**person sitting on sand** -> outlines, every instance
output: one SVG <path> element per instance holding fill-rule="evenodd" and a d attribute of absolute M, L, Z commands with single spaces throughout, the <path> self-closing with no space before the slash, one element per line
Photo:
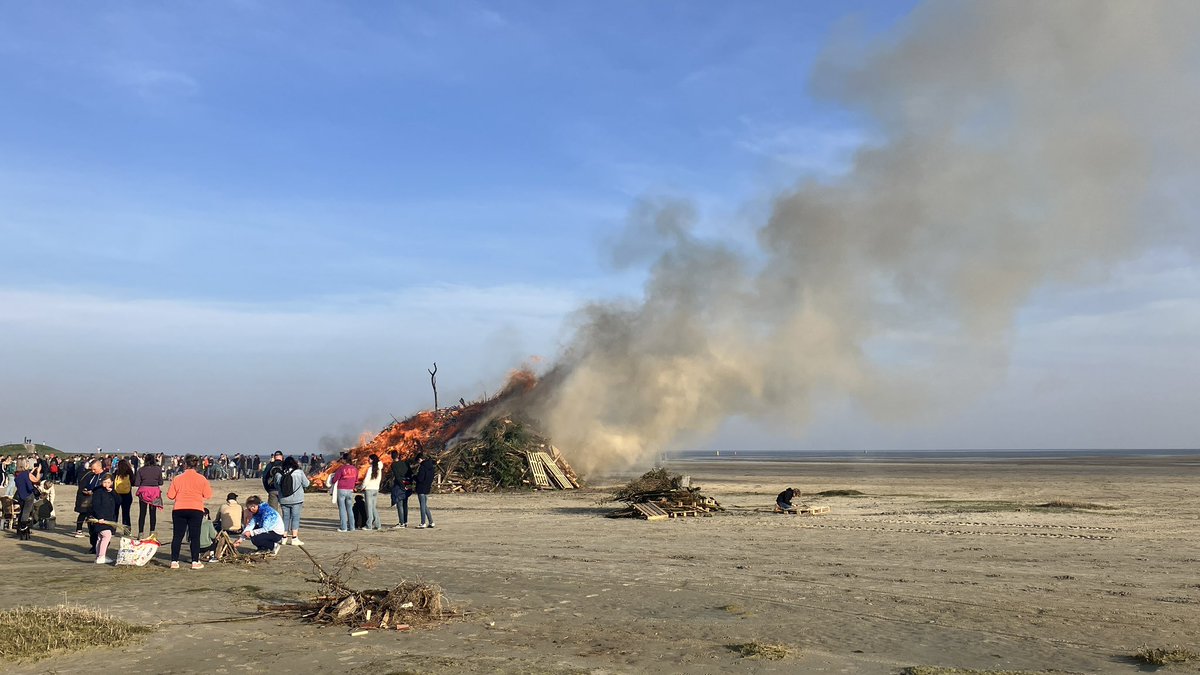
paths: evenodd
<path fill-rule="evenodd" d="M 780 510 L 785 511 L 793 510 L 792 501 L 798 493 L 794 488 L 789 487 L 777 495 L 776 505 Z"/>
<path fill-rule="evenodd" d="M 204 508 L 204 517 L 201 523 L 200 536 L 200 552 L 202 561 L 209 558 L 216 548 L 217 532 L 213 522 L 210 518 L 210 514 L 209 509 Z"/>
<path fill-rule="evenodd" d="M 214 526 L 218 531 L 225 532 L 230 536 L 237 536 L 242 533 L 244 522 L 242 506 L 237 501 L 238 497 L 237 493 L 228 493 L 226 501 L 218 510 L 217 521 Z"/>
<path fill-rule="evenodd" d="M 246 509 L 249 513 L 250 517 L 240 537 L 233 545 L 238 546 L 246 540 L 251 541 L 256 547 L 259 552 L 277 553 L 285 534 L 284 525 L 282 519 L 276 511 L 267 504 L 263 504 L 261 498 L 256 495 L 249 497 L 246 501 Z"/>

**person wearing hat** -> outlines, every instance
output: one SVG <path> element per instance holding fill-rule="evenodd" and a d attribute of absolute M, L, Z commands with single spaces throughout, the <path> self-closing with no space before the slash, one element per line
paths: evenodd
<path fill-rule="evenodd" d="M 282 473 L 283 469 L 284 456 L 282 451 L 275 451 L 270 462 L 262 473 L 262 483 L 268 495 L 268 504 L 274 511 L 278 512 L 280 508 L 279 496 L 280 490 L 279 479 Z"/>
<path fill-rule="evenodd" d="M 232 492 L 227 495 L 226 501 L 218 510 L 215 526 L 217 530 L 225 532 L 232 536 L 237 536 L 241 534 L 244 525 L 243 508 L 238 502 L 238 495 Z"/>

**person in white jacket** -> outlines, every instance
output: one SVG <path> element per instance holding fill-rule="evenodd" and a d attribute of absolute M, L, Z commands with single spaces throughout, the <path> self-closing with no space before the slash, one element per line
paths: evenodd
<path fill-rule="evenodd" d="M 367 518 L 364 529 L 371 530 L 381 530 L 382 526 L 377 508 L 377 497 L 383 475 L 382 469 L 378 455 L 372 453 L 369 457 L 370 464 L 363 479 L 362 486 L 364 492 L 367 512 Z"/>

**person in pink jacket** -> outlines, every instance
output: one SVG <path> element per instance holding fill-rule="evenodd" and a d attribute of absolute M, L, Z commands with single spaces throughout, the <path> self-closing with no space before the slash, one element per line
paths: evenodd
<path fill-rule="evenodd" d="M 336 501 L 339 513 L 339 525 L 338 532 L 349 532 L 354 530 L 353 503 L 354 489 L 358 479 L 358 469 L 354 466 L 350 453 L 343 453 L 341 460 L 342 464 L 330 477 L 331 491 L 336 491 Z"/>

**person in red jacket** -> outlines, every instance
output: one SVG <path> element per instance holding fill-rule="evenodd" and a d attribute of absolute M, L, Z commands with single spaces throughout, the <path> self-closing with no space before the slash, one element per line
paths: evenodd
<path fill-rule="evenodd" d="M 358 480 L 358 469 L 354 466 L 350 453 L 343 453 L 341 458 L 342 464 L 330 477 L 330 490 L 335 492 L 339 513 L 339 527 L 338 532 L 349 532 L 354 530 L 353 499 L 355 486 Z"/>

